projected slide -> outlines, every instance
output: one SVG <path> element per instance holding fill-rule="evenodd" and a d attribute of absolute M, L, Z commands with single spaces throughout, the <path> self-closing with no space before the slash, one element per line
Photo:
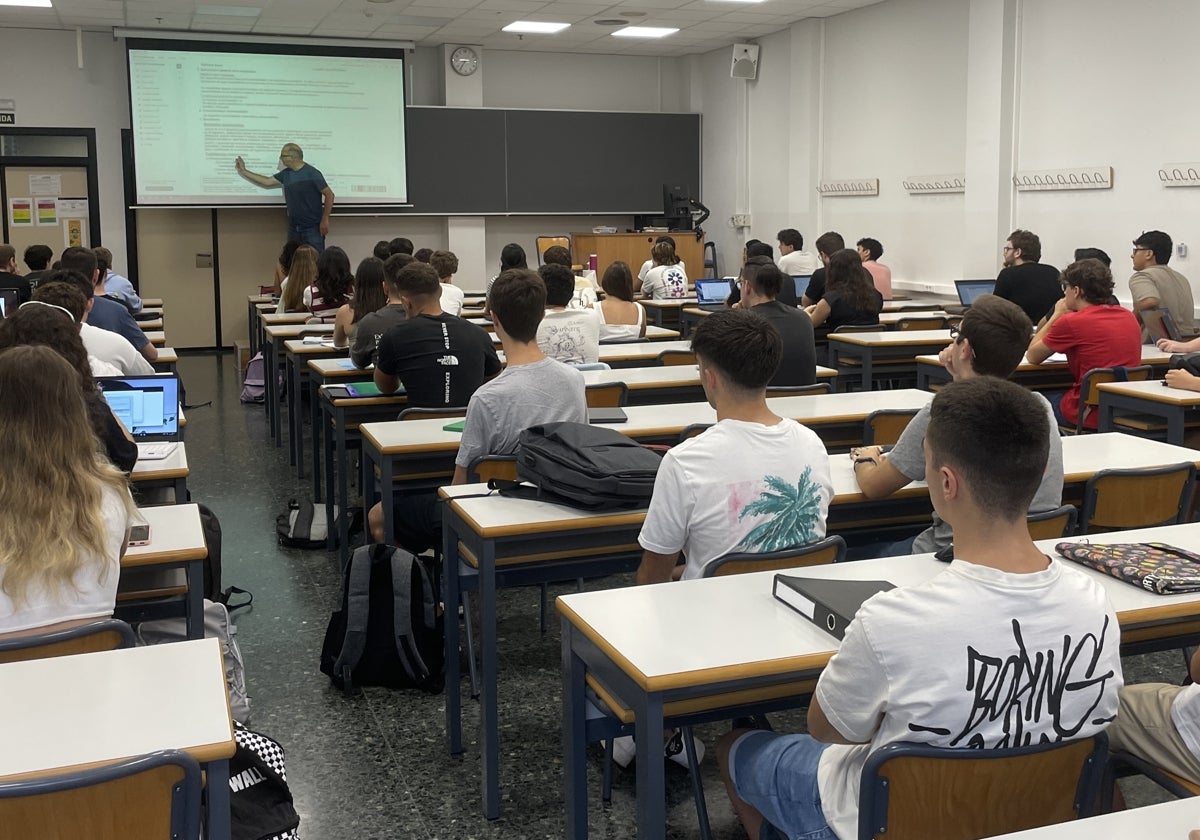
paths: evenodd
<path fill-rule="evenodd" d="M 305 162 L 321 170 L 340 204 L 393 204 L 406 202 L 403 65 L 400 58 L 268 54 L 131 48 L 128 52 L 137 200 L 139 204 L 283 204 L 281 189 L 261 189 L 238 175 L 233 162 L 241 155 L 250 171 L 269 176 L 279 171 L 279 152 L 285 143 L 294 142 L 303 149 Z"/>

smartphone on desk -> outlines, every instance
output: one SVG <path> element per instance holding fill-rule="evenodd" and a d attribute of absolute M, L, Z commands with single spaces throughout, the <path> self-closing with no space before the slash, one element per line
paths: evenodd
<path fill-rule="evenodd" d="M 151 532 L 149 524 L 135 524 L 130 527 L 129 546 L 144 546 L 149 544 L 151 540 Z"/>

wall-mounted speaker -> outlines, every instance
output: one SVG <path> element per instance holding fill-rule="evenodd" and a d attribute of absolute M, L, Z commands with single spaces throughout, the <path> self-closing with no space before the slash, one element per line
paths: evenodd
<path fill-rule="evenodd" d="M 755 44 L 739 44 L 733 44 L 731 71 L 731 77 L 735 79 L 743 79 L 752 80 L 756 79 L 759 54 L 759 46 Z"/>

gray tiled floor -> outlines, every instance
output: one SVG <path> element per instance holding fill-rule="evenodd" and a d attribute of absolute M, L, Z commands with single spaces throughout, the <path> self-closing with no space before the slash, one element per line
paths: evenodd
<path fill-rule="evenodd" d="M 503 817 L 492 823 L 482 818 L 476 741 L 477 705 L 465 701 L 467 752 L 461 759 L 450 758 L 445 750 L 442 696 L 374 689 L 347 699 L 317 669 L 325 625 L 341 594 L 335 555 L 279 548 L 273 522 L 292 497 L 306 498 L 311 491 L 309 481 L 299 482 L 287 462 L 287 450 L 271 446 L 262 406 L 241 406 L 232 359 L 227 356 L 185 356 L 180 363 L 191 403 L 214 402 L 186 412 L 192 498 L 212 506 L 224 528 L 224 582 L 254 591 L 254 607 L 236 615 L 253 704 L 253 727 L 278 739 L 287 748 L 288 770 L 305 840 L 356 838 L 557 838 L 563 835 L 560 732 L 560 678 L 558 632 L 553 622 L 544 636 L 539 632 L 536 590 L 505 591 L 501 594 L 500 623 Z M 592 837 L 631 838 L 635 816 L 633 771 L 616 773 L 612 805 L 599 803 L 600 752 L 592 755 L 589 783 Z M 672 765 L 668 774 L 668 837 L 699 837 L 686 771 Z M 716 840 L 744 837 L 732 814 L 710 756 L 702 767 L 710 814 Z M 1178 652 L 1126 661 L 1128 681 L 1177 680 L 1183 673 Z M 778 730 L 800 729 L 804 710 L 771 717 Z M 726 727 L 713 724 L 696 730 L 711 750 Z M 1128 793 L 1132 805 L 1158 800 L 1158 794 L 1140 785 Z"/>

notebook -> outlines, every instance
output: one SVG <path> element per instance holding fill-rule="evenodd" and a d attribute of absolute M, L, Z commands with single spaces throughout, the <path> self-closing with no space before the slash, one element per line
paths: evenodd
<path fill-rule="evenodd" d="M 451 432 L 455 432 L 462 433 L 465 427 L 465 418 L 460 420 L 449 423 L 443 426 L 443 430 Z"/>
<path fill-rule="evenodd" d="M 993 293 L 996 281 L 992 279 L 980 279 L 976 280 L 956 280 L 955 285 L 961 303 L 965 306 L 969 306 L 981 295 Z"/>
<path fill-rule="evenodd" d="M 725 301 L 732 291 L 732 283 L 730 279 L 702 279 L 695 282 L 698 306 L 703 309 L 719 309 L 724 307 Z"/>
<path fill-rule="evenodd" d="M 136 443 L 151 443 L 172 442 L 180 440 L 179 423 L 179 397 L 178 378 L 175 374 L 165 373 L 151 376 L 135 377 L 97 377 L 96 381 L 114 414 L 130 432 Z"/>
<path fill-rule="evenodd" d="M 16 289 L 0 289 L 0 320 L 3 320 L 9 314 L 16 311 L 19 306 L 19 291 Z"/>

